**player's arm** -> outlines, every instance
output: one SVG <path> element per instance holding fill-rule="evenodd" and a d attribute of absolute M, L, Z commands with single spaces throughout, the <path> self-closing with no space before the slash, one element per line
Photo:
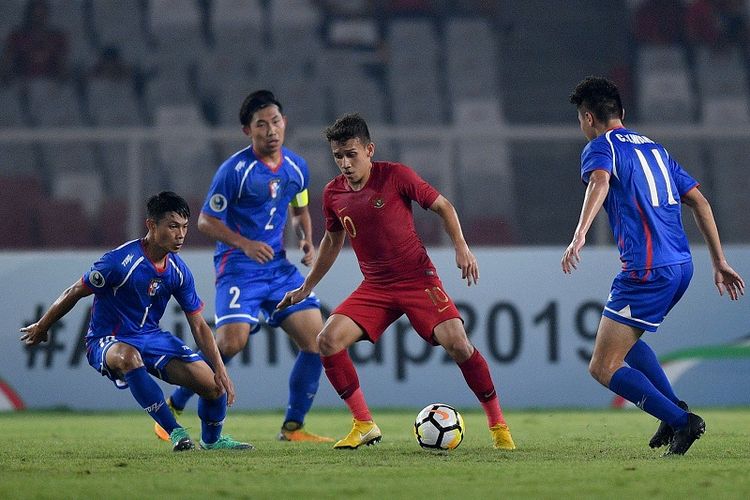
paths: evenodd
<path fill-rule="evenodd" d="M 456 211 L 452 203 L 443 196 L 439 195 L 429 208 L 441 217 L 446 232 L 449 236 L 454 246 L 456 254 L 456 263 L 462 274 L 462 279 L 466 279 L 469 286 L 478 282 L 479 277 L 478 262 L 468 246 L 463 235 L 459 219 Z"/>
<path fill-rule="evenodd" d="M 48 331 L 51 326 L 69 312 L 81 298 L 87 297 L 93 293 L 81 280 L 78 281 L 63 291 L 41 318 L 36 322 L 20 329 L 23 334 L 19 339 L 28 345 L 34 345 L 48 340 Z"/>
<path fill-rule="evenodd" d="M 227 405 L 233 405 L 235 398 L 235 393 L 232 381 L 229 377 L 221 357 L 212 332 L 199 310 L 198 312 L 186 313 L 186 317 L 193 336 L 199 349 L 213 370 L 216 384 L 226 392 L 227 396 Z"/>
<path fill-rule="evenodd" d="M 607 196 L 609 189 L 610 173 L 604 170 L 598 169 L 591 172 L 582 207 L 580 217 L 571 242 L 565 251 L 561 260 L 562 269 L 564 273 L 571 273 L 573 269 L 577 269 L 577 263 L 580 262 L 580 251 L 585 243 L 586 235 L 603 204 Z"/>
<path fill-rule="evenodd" d="M 312 292 L 314 288 L 327 273 L 330 269 L 338 256 L 343 245 L 345 237 L 345 231 L 341 230 L 336 232 L 326 231 L 321 241 L 317 256 L 309 273 L 300 287 L 294 290 L 287 292 L 282 300 L 276 307 L 278 309 L 283 309 L 299 302 L 309 296 Z"/>
<path fill-rule="evenodd" d="M 247 239 L 237 232 L 231 230 L 223 221 L 204 212 L 201 212 L 198 219 L 198 229 L 204 234 L 214 240 L 222 242 L 232 247 L 242 250 L 245 255 L 254 260 L 261 263 L 265 263 L 273 259 L 274 255 L 274 251 L 272 247 L 264 242 Z"/>
<path fill-rule="evenodd" d="M 313 262 L 315 258 L 315 248 L 312 239 L 312 224 L 310 215 L 308 205 L 299 207 L 297 206 L 292 206 L 292 226 L 299 240 L 299 247 L 303 254 L 302 263 L 306 266 L 310 266 Z"/>
<path fill-rule="evenodd" d="M 745 283 L 741 276 L 729 266 L 724 255 L 717 227 L 710 204 L 697 187 L 692 189 L 682 196 L 682 200 L 691 210 L 697 225 L 707 244 L 711 257 L 714 273 L 714 282 L 721 296 L 725 290 L 732 300 L 737 300 L 744 292 Z"/>

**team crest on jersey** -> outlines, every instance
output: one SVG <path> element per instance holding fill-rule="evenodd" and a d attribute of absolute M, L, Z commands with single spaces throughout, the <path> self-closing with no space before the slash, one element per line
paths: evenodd
<path fill-rule="evenodd" d="M 105 279 L 103 275 L 97 270 L 95 270 L 89 274 L 89 280 L 94 287 L 99 288 L 103 287 L 105 284 Z"/>
<path fill-rule="evenodd" d="M 269 192 L 272 199 L 274 199 L 277 197 L 281 181 L 280 179 L 274 179 L 269 182 Z"/>
<path fill-rule="evenodd" d="M 221 194 L 214 194 L 210 199 L 209 204 L 211 209 L 216 212 L 221 212 L 226 209 L 228 204 L 225 196 Z"/>
<path fill-rule="evenodd" d="M 377 195 L 372 198 L 371 199 L 372 206 L 377 209 L 383 208 L 385 202 L 381 196 Z"/>
<path fill-rule="evenodd" d="M 155 278 L 150 281 L 148 288 L 148 295 L 154 297 L 157 293 L 159 288 L 160 288 L 162 281 L 163 280 L 159 278 Z"/>

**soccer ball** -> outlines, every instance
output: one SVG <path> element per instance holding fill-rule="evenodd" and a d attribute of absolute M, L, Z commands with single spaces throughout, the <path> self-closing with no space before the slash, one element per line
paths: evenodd
<path fill-rule="evenodd" d="M 421 410 L 417 416 L 414 425 L 415 436 L 421 448 L 436 450 L 453 450 L 462 442 L 464 434 L 464 424 L 462 416 L 455 408 L 443 403 L 433 403 Z"/>

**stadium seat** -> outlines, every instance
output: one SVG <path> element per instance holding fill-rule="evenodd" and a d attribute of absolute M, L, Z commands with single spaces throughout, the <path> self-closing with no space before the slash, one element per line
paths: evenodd
<path fill-rule="evenodd" d="M 41 201 L 35 213 L 40 237 L 40 245 L 45 248 L 77 248 L 94 246 L 93 234 L 85 213 L 79 202 L 72 200 L 57 200 L 49 199 Z"/>
<path fill-rule="evenodd" d="M 738 126 L 743 125 L 747 126 L 750 122 L 750 106 L 747 95 L 737 95 L 733 96 L 705 96 L 702 103 L 702 119 L 703 123 L 715 125 L 725 125 Z"/>
<path fill-rule="evenodd" d="M 727 48 L 723 50 L 715 50 L 705 47 L 697 48 L 695 67 L 698 86 L 703 97 L 747 96 L 748 90 L 748 77 L 742 53 L 738 48 Z"/>
<path fill-rule="evenodd" d="M 498 52 L 496 48 L 495 36 L 491 25 L 486 19 L 480 18 L 469 19 L 465 18 L 451 18 L 446 21 L 444 42 L 445 46 L 448 91 L 454 103 L 459 99 L 486 98 L 496 98 L 499 90 L 498 79 Z"/>
<path fill-rule="evenodd" d="M 684 49 L 680 46 L 655 46 L 645 45 L 638 48 L 637 74 L 638 78 L 638 117 L 645 122 L 671 122 L 686 123 L 694 120 L 695 106 L 696 97 L 692 88 Z"/>
<path fill-rule="evenodd" d="M 142 7 L 145 3 L 141 0 L 98 0 L 90 2 L 91 20 L 95 37 L 99 46 L 115 45 L 119 50 L 126 61 L 143 62 L 148 52 L 148 39 L 146 31 L 146 24 L 145 13 Z"/>
<path fill-rule="evenodd" d="M 440 94 L 440 75 L 437 68 L 439 46 L 435 27 L 431 21 L 422 19 L 416 20 L 391 20 L 388 32 L 388 44 L 391 49 L 391 59 L 388 68 L 388 85 L 392 100 L 393 119 L 398 124 L 410 125 L 419 124 L 438 124 L 444 122 L 445 112 L 444 100 Z"/>
<path fill-rule="evenodd" d="M 376 81 L 355 71 L 350 77 L 338 79 L 331 81 L 332 104 L 334 117 L 338 117 L 346 113 L 358 112 L 370 123 L 386 123 L 386 101 L 385 94 Z"/>
<path fill-rule="evenodd" d="M 38 244 L 38 236 L 34 221 L 34 215 L 38 209 L 40 203 L 44 198 L 42 179 L 36 176 L 22 175 L 8 176 L 0 173 L 0 211 L 3 215 L 0 219 L 0 232 L 3 236 L 2 246 L 8 248 L 30 248 Z"/>
<path fill-rule="evenodd" d="M 4 85 L 0 85 L 0 109 L 2 109 L 2 113 L 0 113 L 0 128 L 25 126 L 27 119 L 22 103 L 22 90 L 20 85 L 15 83 Z"/>
<path fill-rule="evenodd" d="M 93 220 L 98 212 L 102 204 L 105 200 L 105 196 L 103 182 L 101 176 L 95 171 L 68 171 L 63 170 L 56 172 L 51 189 L 54 198 L 60 200 L 72 200 L 78 202 L 89 220 Z"/>
<path fill-rule="evenodd" d="M 750 213 L 750 198 L 747 194 L 750 190 L 750 178 L 747 174 L 746 160 L 750 155 L 750 147 L 746 141 L 712 141 L 710 155 L 711 162 L 720 172 L 713 175 L 713 183 L 715 195 L 709 199 L 712 204 L 723 243 L 739 243 L 746 242 L 750 229 L 750 218 L 744 215 Z"/>
<path fill-rule="evenodd" d="M 93 78 L 88 81 L 87 94 L 88 110 L 95 125 L 110 127 L 127 126 L 136 126 L 144 124 L 140 104 L 131 80 L 122 81 L 109 79 Z"/>
<path fill-rule="evenodd" d="M 46 127 L 65 126 L 78 126 L 83 125 L 83 117 L 80 102 L 74 86 L 71 82 L 50 79 L 39 78 L 30 80 L 26 83 L 29 113 L 31 120 L 34 125 Z"/>
<path fill-rule="evenodd" d="M 502 123 L 501 108 L 498 98 L 494 97 L 479 97 L 477 98 L 459 98 L 453 101 L 453 120 L 455 124 L 490 127 L 495 127 Z"/>
<path fill-rule="evenodd" d="M 149 0 L 148 10 L 149 32 L 154 42 L 153 50 L 149 55 L 151 60 L 150 67 L 161 71 L 170 72 L 186 71 L 192 68 L 198 59 L 206 56 L 206 47 L 201 25 L 202 20 L 198 2 L 179 0 Z"/>
<path fill-rule="evenodd" d="M 50 18 L 53 25 L 63 30 L 67 37 L 69 56 L 69 62 L 75 70 L 82 70 L 89 67 L 94 61 L 96 57 L 96 53 L 86 19 L 86 5 L 89 0 L 48 0 L 50 7 Z"/>
<path fill-rule="evenodd" d="M 128 240 L 127 230 L 126 226 L 127 222 L 128 206 L 126 201 L 122 198 L 108 197 L 105 203 L 101 204 L 94 227 L 94 234 L 93 238 L 96 245 L 106 248 L 115 248 Z"/>
<path fill-rule="evenodd" d="M 198 139 L 190 134 L 194 129 L 206 127 L 196 105 L 185 105 L 183 106 L 161 106 L 156 111 L 156 127 L 173 132 L 183 130 L 184 134 L 171 135 L 160 139 L 158 145 L 158 154 L 159 160 L 169 177 L 169 188 L 186 198 L 202 198 L 211 182 L 216 166 L 216 161 L 209 141 L 205 139 Z"/>

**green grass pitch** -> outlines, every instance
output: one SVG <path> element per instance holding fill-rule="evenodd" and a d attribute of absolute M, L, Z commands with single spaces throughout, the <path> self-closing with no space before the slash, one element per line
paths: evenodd
<path fill-rule="evenodd" d="M 487 498 L 657 498 L 750 499 L 750 408 L 696 410 L 707 421 L 707 432 L 684 457 L 661 457 L 661 451 L 648 449 L 647 443 L 656 426 L 655 420 L 639 411 L 505 411 L 519 449 L 509 452 L 493 450 L 483 413 L 462 409 L 466 424 L 465 441 L 451 453 L 421 451 L 412 434 L 411 425 L 417 411 L 375 410 L 374 415 L 385 436 L 379 445 L 357 450 L 333 450 L 330 445 L 285 443 L 274 440 L 282 416 L 280 412 L 230 412 L 224 431 L 236 438 L 251 441 L 258 448 L 251 452 L 172 452 L 168 444 L 157 440 L 152 431 L 152 421 L 141 412 L 93 413 L 31 411 L 0 414 L 0 498 L 299 498 L 385 499 L 448 498 L 474 499 Z M 351 419 L 344 410 L 314 409 L 306 424 L 311 431 L 340 438 L 350 431 Z M 195 412 L 187 411 L 181 420 L 197 441 L 200 423 Z"/>

